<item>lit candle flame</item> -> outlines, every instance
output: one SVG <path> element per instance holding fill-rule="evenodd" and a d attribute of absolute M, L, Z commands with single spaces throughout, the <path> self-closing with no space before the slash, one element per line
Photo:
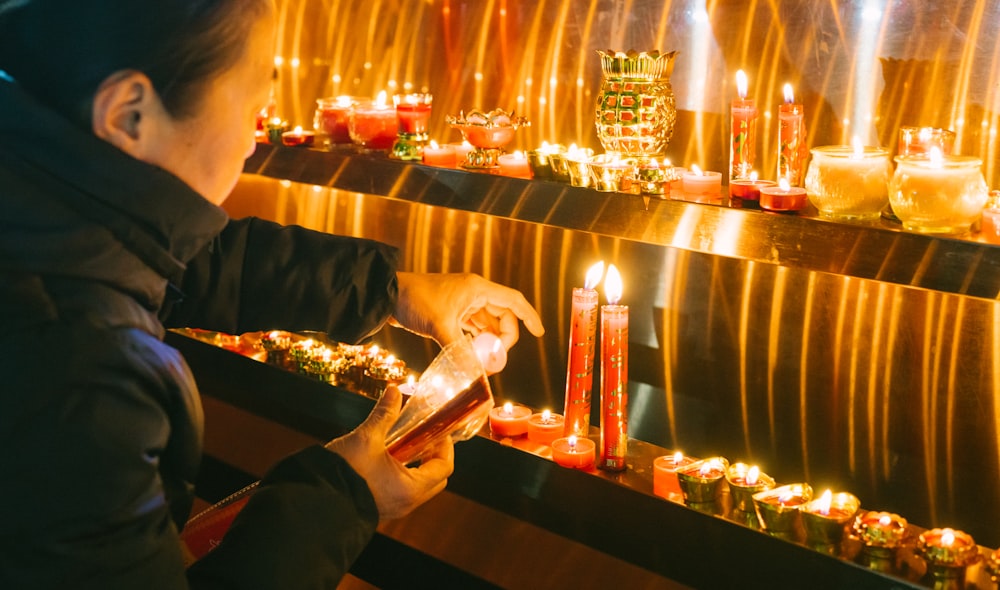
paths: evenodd
<path fill-rule="evenodd" d="M 440 149 L 439 145 L 435 140 L 431 140 L 429 143 L 429 147 L 434 150 Z"/>
<path fill-rule="evenodd" d="M 586 274 L 585 283 L 585 289 L 594 289 L 600 281 L 604 273 L 604 262 L 603 260 L 596 263 L 589 268 Z"/>
<path fill-rule="evenodd" d="M 878 523 L 883 527 L 888 526 L 891 524 L 892 520 L 891 516 L 887 514 L 880 516 Z"/>
<path fill-rule="evenodd" d="M 568 437 L 568 441 L 569 449 L 571 452 L 575 450 L 575 447 L 577 443 L 577 439 L 576 435 L 571 435 Z"/>
<path fill-rule="evenodd" d="M 503 406 L 503 412 L 505 416 L 509 416 L 513 414 L 513 404 L 510 402 L 506 402 Z"/>
<path fill-rule="evenodd" d="M 664 167 L 672 167 L 672 164 L 670 159 L 668 158 L 664 158 L 663 163 L 662 163 Z"/>
<path fill-rule="evenodd" d="M 350 96 L 342 96 L 337 97 L 336 101 L 338 106 L 345 107 L 351 106 L 353 102 L 353 98 Z"/>
<path fill-rule="evenodd" d="M 541 420 L 543 424 L 548 424 L 552 422 L 552 418 L 551 411 L 546 409 L 542 411 Z"/>
<path fill-rule="evenodd" d="M 756 485 L 758 481 L 760 472 L 759 468 L 755 465 L 750 467 L 746 474 L 745 481 L 746 485 L 751 486 Z"/>
<path fill-rule="evenodd" d="M 863 157 L 864 153 L 864 146 L 862 141 L 859 136 L 854 136 L 851 143 L 853 150 L 852 157 L 857 158 Z"/>
<path fill-rule="evenodd" d="M 706 476 L 710 474 L 712 470 L 712 464 L 709 462 L 705 462 L 700 468 L 698 473 L 702 476 Z"/>
<path fill-rule="evenodd" d="M 925 143 L 929 142 L 932 138 L 933 132 L 931 128 L 927 127 L 924 127 L 919 129 L 918 135 L 918 139 L 920 143 Z"/>
<path fill-rule="evenodd" d="M 790 83 L 786 83 L 783 87 L 784 100 L 786 104 L 794 104 L 794 97 L 793 88 Z"/>
<path fill-rule="evenodd" d="M 684 456 L 682 452 L 678 451 L 673 455 L 673 463 L 675 466 L 679 465 L 683 462 L 684 458 Z"/>
<path fill-rule="evenodd" d="M 749 176 L 749 180 L 752 182 L 756 182 L 757 181 L 759 177 L 757 172 L 752 170 Z"/>
<path fill-rule="evenodd" d="M 700 167 L 696 164 L 692 164 L 691 168 L 691 172 L 695 175 L 699 176 L 703 176 L 704 174 Z"/>
<path fill-rule="evenodd" d="M 791 187 L 789 181 L 785 178 L 780 178 L 779 181 L 779 186 L 780 190 L 785 191 L 789 191 Z"/>
<path fill-rule="evenodd" d="M 814 512 L 824 515 L 829 515 L 832 502 L 832 494 L 831 490 L 827 489 L 818 500 L 815 505 Z"/>
<path fill-rule="evenodd" d="M 618 270 L 612 263 L 609 267 L 605 280 L 605 288 L 607 301 L 611 305 L 616 305 L 621 298 L 623 289 L 622 280 Z"/>
<path fill-rule="evenodd" d="M 514 159 L 519 160 L 524 160 L 526 157 L 523 151 L 519 150 L 517 150 L 512 154 Z"/>
<path fill-rule="evenodd" d="M 942 532 L 940 539 L 941 547 L 950 547 L 954 544 L 955 540 L 955 536 L 954 531 L 950 528 L 945 528 Z"/>
<path fill-rule="evenodd" d="M 302 135 L 303 131 L 303 130 L 302 126 L 296 126 L 293 131 L 294 136 L 295 135 Z"/>
<path fill-rule="evenodd" d="M 744 71 L 741 69 L 737 71 L 736 76 L 737 89 L 739 97 L 742 100 L 746 98 L 748 89 L 748 80 L 746 75 Z"/>
<path fill-rule="evenodd" d="M 383 108 L 387 106 L 387 92 L 383 90 L 378 93 L 375 103 L 377 107 Z"/>
<path fill-rule="evenodd" d="M 407 383 L 411 388 L 415 385 L 416 380 L 414 375 L 411 374 L 408 378 Z"/>
<path fill-rule="evenodd" d="M 778 500 L 780 504 L 785 504 L 789 502 L 796 497 L 797 493 L 795 490 L 790 489 L 783 492 L 778 496 Z"/>

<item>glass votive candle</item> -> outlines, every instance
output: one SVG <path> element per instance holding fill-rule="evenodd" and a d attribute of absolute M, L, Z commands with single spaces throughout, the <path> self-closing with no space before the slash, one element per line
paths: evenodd
<path fill-rule="evenodd" d="M 801 507 L 812 499 L 812 489 L 807 483 L 798 483 L 781 486 L 754 494 L 752 500 L 760 523 L 765 531 L 774 536 L 795 541 L 800 535 L 801 523 Z"/>
<path fill-rule="evenodd" d="M 533 414 L 529 419 L 527 427 L 527 438 L 533 442 L 545 445 L 551 445 L 552 441 L 562 437 L 564 426 L 564 419 L 562 415 L 556 414 L 548 410 L 542 412 Z"/>
<path fill-rule="evenodd" d="M 935 528 L 920 534 L 917 541 L 916 551 L 925 561 L 934 580 L 934 588 L 951 589 L 965 589 L 965 577 L 967 568 L 977 563 L 981 558 L 978 547 L 970 535 L 962 531 L 949 528 Z"/>
<path fill-rule="evenodd" d="M 860 503 L 857 497 L 847 492 L 839 492 L 835 494 L 828 490 L 820 497 L 804 504 L 801 509 L 807 544 L 834 554 L 842 539 L 847 526 L 853 521 L 860 507 Z"/>
<path fill-rule="evenodd" d="M 518 437 L 527 433 L 529 420 L 532 415 L 531 409 L 522 405 L 507 402 L 500 406 L 494 407 L 489 413 L 489 421 L 491 432 L 495 435 L 501 437 Z"/>
<path fill-rule="evenodd" d="M 657 457 L 653 462 L 653 490 L 655 495 L 667 499 L 678 502 L 683 502 L 683 494 L 681 490 L 677 474 L 678 470 L 694 463 L 697 459 L 689 457 L 678 451 L 671 455 Z"/>
<path fill-rule="evenodd" d="M 431 113 L 433 95 L 426 93 L 412 93 L 410 94 L 397 94 L 393 96 L 397 120 L 397 130 L 400 135 L 421 136 L 426 136 L 428 131 L 428 125 Z"/>
<path fill-rule="evenodd" d="M 352 105 L 365 101 L 362 97 L 344 96 L 330 97 L 318 99 L 313 121 L 313 127 L 316 133 L 327 138 L 331 144 L 341 144 L 352 143 L 348 129 L 349 113 Z"/>
<path fill-rule="evenodd" d="M 626 184 L 630 181 L 634 162 L 632 159 L 620 159 L 616 154 L 604 154 L 590 159 L 588 163 L 591 181 L 598 192 L 621 192 L 627 190 Z"/>
<path fill-rule="evenodd" d="M 714 502 L 719 496 L 722 490 L 721 483 L 729 466 L 728 460 L 723 457 L 713 457 L 698 461 L 677 470 L 678 480 L 685 502 L 689 504 L 701 504 Z"/>
<path fill-rule="evenodd" d="M 846 221 L 877 219 L 888 200 L 887 185 L 892 172 L 888 151 L 878 147 L 864 147 L 859 144 L 852 147 L 847 145 L 825 146 L 811 149 L 812 159 L 808 167 L 804 184 L 810 202 L 815 206 L 822 217 Z"/>
<path fill-rule="evenodd" d="M 754 512 L 753 498 L 754 494 L 774 488 L 775 480 L 765 473 L 761 472 L 758 466 L 752 466 L 739 462 L 730 466 L 726 471 L 726 479 L 729 487 L 734 509 L 745 512 Z"/>
<path fill-rule="evenodd" d="M 971 156 L 944 156 L 933 150 L 929 157 L 900 156 L 896 158 L 897 167 L 889 186 L 889 199 L 895 214 L 907 230 L 924 233 L 953 234 L 966 233 L 981 214 L 987 202 L 989 192 L 981 170 L 982 160 Z"/>
<path fill-rule="evenodd" d="M 379 150 L 392 148 L 397 138 L 397 118 L 395 108 L 384 103 L 384 95 L 381 101 L 366 102 L 357 104 L 352 107 L 349 114 L 348 129 L 351 140 L 356 144 L 371 149 Z"/>
<path fill-rule="evenodd" d="M 908 532 L 907 521 L 899 515 L 886 512 L 869 511 L 857 516 L 852 526 L 852 531 L 862 544 L 862 552 L 866 566 L 871 569 L 892 573 L 895 569 L 895 562 L 896 550 L 905 542 Z"/>
<path fill-rule="evenodd" d="M 901 156 L 915 156 L 927 154 L 932 148 L 936 148 L 943 154 L 954 155 L 955 132 L 939 128 L 928 127 L 902 126 L 899 130 L 897 152 Z"/>

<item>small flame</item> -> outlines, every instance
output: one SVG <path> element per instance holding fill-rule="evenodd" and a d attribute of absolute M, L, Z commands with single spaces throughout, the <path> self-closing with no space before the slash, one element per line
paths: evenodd
<path fill-rule="evenodd" d="M 517 150 L 512 153 L 514 159 L 518 160 L 522 160 L 526 159 L 524 152 L 520 150 Z"/>
<path fill-rule="evenodd" d="M 503 406 L 503 412 L 505 416 L 511 416 L 513 413 L 513 404 L 510 402 L 506 402 Z"/>
<path fill-rule="evenodd" d="M 932 128 L 926 127 L 921 127 L 918 133 L 918 138 L 919 142 L 923 144 L 928 142 L 932 139 L 933 133 Z"/>
<path fill-rule="evenodd" d="M 375 103 L 378 107 L 382 108 L 387 106 L 387 92 L 383 90 L 378 93 Z"/>
<path fill-rule="evenodd" d="M 670 159 L 668 158 L 664 158 L 663 161 L 662 165 L 669 168 L 672 167 L 672 164 Z"/>
<path fill-rule="evenodd" d="M 700 468 L 698 473 L 702 476 L 706 476 L 710 474 L 712 470 L 712 462 L 705 462 Z"/>
<path fill-rule="evenodd" d="M 548 424 L 552 422 L 552 416 L 551 411 L 546 409 L 542 411 L 541 420 L 543 424 Z"/>
<path fill-rule="evenodd" d="M 692 164 L 691 168 L 691 172 L 695 175 L 699 176 L 703 176 L 704 174 L 700 167 L 696 164 Z"/>
<path fill-rule="evenodd" d="M 571 452 L 574 450 L 577 443 L 577 436 L 575 435 L 569 435 L 568 440 L 569 449 Z"/>
<path fill-rule="evenodd" d="M 780 190 L 785 191 L 787 191 L 786 192 L 790 190 L 791 186 L 789 182 L 786 178 L 780 178 L 779 181 L 779 186 Z"/>
<path fill-rule="evenodd" d="M 610 305 L 616 305 L 621 298 L 623 289 L 622 280 L 618 270 L 612 263 L 608 269 L 607 275 L 605 279 L 605 285 L 606 297 Z"/>
<path fill-rule="evenodd" d="M 684 456 L 682 452 L 678 451 L 673 455 L 673 463 L 675 466 L 679 465 L 683 462 L 684 458 Z"/>
<path fill-rule="evenodd" d="M 737 71 L 736 76 L 737 89 L 739 97 L 741 100 L 746 98 L 748 89 L 748 80 L 746 75 L 744 71 L 741 69 Z"/>
<path fill-rule="evenodd" d="M 350 96 L 343 95 L 337 97 L 336 101 L 338 106 L 347 107 L 351 106 L 353 102 L 353 98 Z"/>
<path fill-rule="evenodd" d="M 942 167 L 944 159 L 943 154 L 939 147 L 933 145 L 928 152 L 928 157 L 932 166 L 935 167 Z"/>
<path fill-rule="evenodd" d="M 746 474 L 745 481 L 746 485 L 751 486 L 756 485 L 758 481 L 760 472 L 759 468 L 755 465 L 750 467 Z"/>
<path fill-rule="evenodd" d="M 790 83 L 786 83 L 783 87 L 784 100 L 786 104 L 794 104 L 794 94 L 792 85 Z"/>
<path fill-rule="evenodd" d="M 879 519 L 879 524 L 884 527 L 888 526 L 891 524 L 892 520 L 891 516 L 887 514 L 883 514 Z"/>
<path fill-rule="evenodd" d="M 415 386 L 416 379 L 414 375 L 412 373 L 408 378 L 407 383 L 411 388 Z"/>
<path fill-rule="evenodd" d="M 594 289 L 600 281 L 604 273 L 604 262 L 603 260 L 596 263 L 589 268 L 586 274 L 585 283 L 585 289 Z"/>
<path fill-rule="evenodd" d="M 440 149 L 439 145 L 435 140 L 431 140 L 429 143 L 429 147 L 434 150 Z"/>
<path fill-rule="evenodd" d="M 941 547 L 950 547 L 954 544 L 955 540 L 955 536 L 954 531 L 950 528 L 945 528 L 942 532 L 940 539 Z"/>
<path fill-rule="evenodd" d="M 814 512 L 824 515 L 829 515 L 832 502 L 832 492 L 828 488 L 821 496 L 816 503 Z"/>
<path fill-rule="evenodd" d="M 396 357 L 391 354 L 385 358 L 383 362 L 383 364 L 387 365 L 391 365 L 395 364 L 396 361 Z"/>
<path fill-rule="evenodd" d="M 864 146 L 862 141 L 859 136 L 854 136 L 852 139 L 851 145 L 853 149 L 852 157 L 857 158 L 862 158 L 864 155 Z"/>
<path fill-rule="evenodd" d="M 756 182 L 758 180 L 759 176 L 757 172 L 752 170 L 749 176 L 749 180 L 752 182 Z"/>
<path fill-rule="evenodd" d="M 796 497 L 797 493 L 794 489 L 788 489 L 783 492 L 779 495 L 778 500 L 781 504 L 785 504 L 789 502 Z"/>
<path fill-rule="evenodd" d="M 303 130 L 302 126 L 296 126 L 293 131 L 294 136 L 295 135 L 302 135 L 303 131 Z"/>

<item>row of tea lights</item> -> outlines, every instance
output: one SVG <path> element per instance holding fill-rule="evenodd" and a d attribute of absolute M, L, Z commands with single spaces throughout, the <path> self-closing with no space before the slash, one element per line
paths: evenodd
<path fill-rule="evenodd" d="M 286 331 L 274 330 L 261 335 L 260 346 L 266 353 L 265 363 L 374 398 L 379 398 L 389 384 L 396 384 L 405 396 L 413 390 L 414 376 L 408 373 L 406 363 L 385 349 L 375 344 L 365 345 L 354 345 L 339 343 L 328 345 L 313 339 Z"/>
<path fill-rule="evenodd" d="M 774 536 L 794 541 L 804 540 L 813 549 L 836 555 L 848 530 L 863 544 L 869 567 L 889 572 L 894 568 L 896 550 L 914 542 L 912 531 L 905 518 L 893 513 L 860 510 L 860 500 L 851 493 L 827 490 L 817 498 L 808 484 L 800 483 L 777 486 L 775 480 L 755 466 L 740 462 L 732 464 L 724 457 L 698 459 L 677 453 L 656 458 L 653 463 L 653 493 L 659 497 L 696 507 L 715 504 L 723 493 L 723 479 L 728 486 L 734 510 L 752 515 L 763 530 Z M 562 416 L 547 410 L 536 412 L 526 406 L 507 402 L 492 408 L 489 418 L 490 430 L 494 437 L 505 439 L 525 438 L 529 441 L 550 447 L 553 461 L 564 467 L 587 470 L 594 469 L 596 444 L 590 438 L 564 435 L 565 422 Z M 966 568 L 979 562 L 981 558 L 978 547 L 970 535 L 962 531 L 949 528 L 935 528 L 916 535 L 915 546 L 918 554 L 923 557 L 934 577 L 943 579 L 964 578 Z M 1000 550 L 996 550 L 986 562 L 992 575 L 1000 575 Z"/>

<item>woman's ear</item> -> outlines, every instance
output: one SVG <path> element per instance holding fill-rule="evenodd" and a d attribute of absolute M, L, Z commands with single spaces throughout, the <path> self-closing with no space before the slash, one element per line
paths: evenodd
<path fill-rule="evenodd" d="M 92 130 L 95 135 L 134 157 L 141 159 L 146 150 L 154 132 L 156 119 L 164 114 L 158 95 L 148 77 L 139 71 L 123 70 L 108 77 L 97 89 L 92 104 Z"/>

